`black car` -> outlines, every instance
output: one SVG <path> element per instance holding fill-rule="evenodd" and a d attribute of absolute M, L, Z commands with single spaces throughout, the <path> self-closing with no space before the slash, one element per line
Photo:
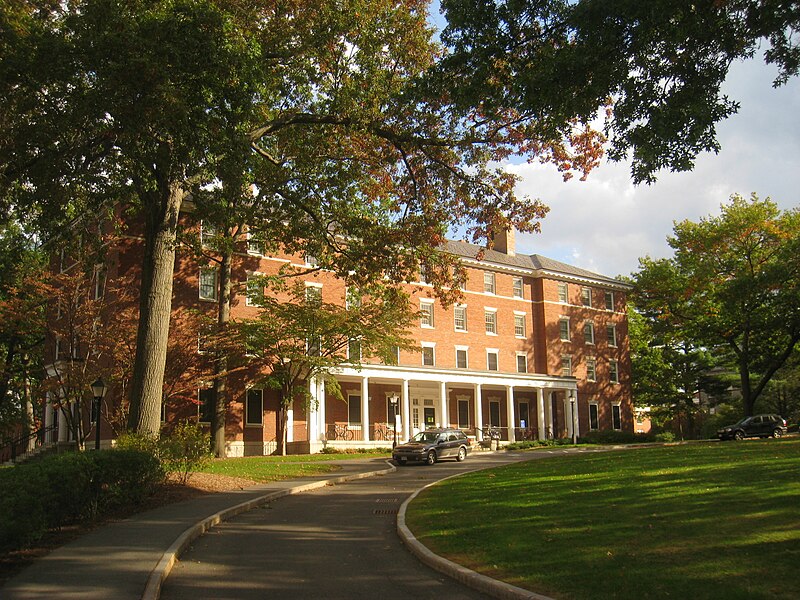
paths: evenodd
<path fill-rule="evenodd" d="M 741 440 L 747 437 L 771 437 L 778 438 L 787 433 L 787 423 L 783 418 L 775 414 L 763 414 L 744 418 L 737 423 L 733 425 L 722 428 L 717 431 L 717 437 L 722 440 L 730 439 Z"/>
<path fill-rule="evenodd" d="M 463 461 L 467 456 L 471 448 L 470 442 L 464 432 L 458 429 L 448 428 L 444 429 L 429 429 L 416 434 L 407 443 L 399 445 L 394 448 L 392 457 L 400 465 L 412 462 L 422 462 L 431 465 L 444 458 L 454 458 L 458 461 Z"/>

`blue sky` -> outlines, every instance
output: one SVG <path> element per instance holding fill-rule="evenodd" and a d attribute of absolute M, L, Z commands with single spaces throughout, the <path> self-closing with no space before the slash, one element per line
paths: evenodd
<path fill-rule="evenodd" d="M 735 192 L 747 197 L 753 191 L 763 198 L 769 196 L 783 209 L 796 208 L 800 202 L 800 82 L 796 79 L 777 89 L 771 88 L 776 70 L 755 59 L 733 65 L 725 86 L 725 94 L 742 104 L 738 113 L 718 126 L 718 139 L 722 146 L 721 153 L 700 155 L 693 171 L 685 173 L 661 173 L 656 184 L 635 186 L 631 183 L 628 164 L 604 162 L 585 182 L 574 180 L 564 183 L 552 168 L 536 164 L 513 165 L 508 168 L 522 177 L 517 192 L 543 200 L 552 210 L 542 222 L 542 233 L 517 235 L 517 251 L 523 253 L 537 253 L 609 276 L 626 275 L 637 270 L 639 257 L 647 255 L 657 258 L 671 255 L 666 239 L 673 231 L 674 222 L 686 219 L 696 221 L 701 217 L 719 213 L 719 206 Z"/>

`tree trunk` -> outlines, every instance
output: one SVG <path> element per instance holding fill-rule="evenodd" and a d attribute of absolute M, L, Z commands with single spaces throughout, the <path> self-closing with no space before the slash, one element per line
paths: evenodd
<path fill-rule="evenodd" d="M 214 392 L 215 406 L 211 424 L 213 452 L 219 458 L 224 458 L 226 453 L 225 442 L 225 429 L 227 398 L 227 378 L 224 374 L 227 370 L 228 361 L 225 352 L 218 354 L 214 366 Z M 232 260 L 232 249 L 226 247 L 222 259 L 220 271 L 220 289 L 218 309 L 218 334 L 224 331 L 230 319 L 230 314 L 232 298 L 232 284 L 231 280 Z"/>
<path fill-rule="evenodd" d="M 145 251 L 140 292 L 140 311 L 137 335 L 137 342 L 130 396 L 129 428 L 137 432 L 158 434 L 160 426 L 160 416 L 171 311 L 177 223 L 184 192 L 178 184 L 172 183 L 160 199 L 145 199 Z"/>

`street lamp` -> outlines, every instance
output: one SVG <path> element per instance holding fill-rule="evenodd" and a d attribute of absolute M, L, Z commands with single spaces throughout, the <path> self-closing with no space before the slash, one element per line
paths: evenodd
<path fill-rule="evenodd" d="M 389 400 L 393 409 L 394 419 L 394 435 L 393 448 L 397 447 L 397 434 L 398 416 L 397 407 L 398 409 L 399 398 L 396 394 L 392 394 L 389 398 Z"/>
<path fill-rule="evenodd" d="M 575 416 L 575 405 L 576 401 L 575 394 L 574 390 L 570 390 L 570 402 L 571 408 L 572 430 L 572 441 L 573 445 L 577 445 L 577 432 Z"/>
<path fill-rule="evenodd" d="M 95 450 L 100 450 L 100 424 L 101 402 L 107 391 L 107 387 L 101 376 L 90 385 L 93 395 L 95 410 Z"/>

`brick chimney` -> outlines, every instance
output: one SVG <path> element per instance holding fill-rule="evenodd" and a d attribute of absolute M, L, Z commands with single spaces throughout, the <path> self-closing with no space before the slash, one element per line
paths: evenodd
<path fill-rule="evenodd" d="M 494 250 L 504 253 L 510 256 L 515 256 L 515 232 L 513 227 L 508 230 L 501 231 L 493 236 Z"/>

